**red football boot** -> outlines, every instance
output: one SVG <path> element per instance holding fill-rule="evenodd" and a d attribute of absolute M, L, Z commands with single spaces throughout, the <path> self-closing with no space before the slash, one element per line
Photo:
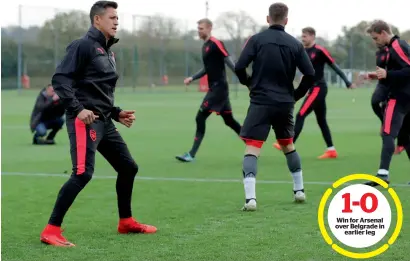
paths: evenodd
<path fill-rule="evenodd" d="M 67 239 L 63 237 L 61 227 L 56 226 L 48 224 L 43 231 L 40 236 L 40 240 L 44 243 L 50 245 L 62 247 L 71 247 L 75 246 L 74 244 L 68 241 L 67 240 Z"/>
<path fill-rule="evenodd" d="M 326 152 L 322 155 L 317 158 L 322 159 L 334 159 L 338 157 L 338 155 L 336 151 L 337 150 L 326 150 Z"/>
<path fill-rule="evenodd" d="M 138 223 L 134 218 L 131 217 L 129 218 L 120 219 L 118 226 L 118 232 L 122 234 L 133 233 L 139 233 L 148 234 L 155 233 L 158 229 L 154 226 Z"/>

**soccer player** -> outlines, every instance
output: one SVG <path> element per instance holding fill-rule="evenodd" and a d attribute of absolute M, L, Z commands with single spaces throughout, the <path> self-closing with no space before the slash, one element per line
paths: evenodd
<path fill-rule="evenodd" d="M 64 119 L 63 117 L 65 112 L 64 107 L 61 102 L 58 96 L 54 91 L 53 87 L 50 83 L 48 86 L 42 89 L 37 97 L 31 116 L 30 125 L 31 131 L 35 133 L 33 139 L 33 144 L 40 145 L 50 145 L 55 144 L 54 138 L 58 132 L 64 124 Z M 47 134 L 47 130 L 51 130 L 48 135 Z M 42 138 L 47 135 L 46 139 Z"/>
<path fill-rule="evenodd" d="M 206 123 L 207 118 L 214 112 L 222 117 L 224 123 L 234 131 L 238 135 L 240 134 L 241 126 L 238 121 L 234 119 L 229 97 L 229 89 L 226 77 L 225 64 L 232 70 L 234 70 L 234 63 L 225 47 L 223 42 L 217 39 L 211 35 L 213 23 L 209 19 L 205 18 L 198 21 L 198 35 L 204 42 L 202 49 L 202 55 L 204 67 L 192 76 L 185 79 L 184 84 L 188 85 L 193 81 L 207 75 L 208 79 L 209 90 L 203 100 L 199 110 L 196 116 L 196 132 L 193 145 L 190 151 L 176 157 L 179 161 L 186 162 L 191 162 L 193 161 L 205 135 Z"/>
<path fill-rule="evenodd" d="M 302 30 L 302 41 L 314 67 L 316 74 L 314 83 L 303 103 L 296 117 L 294 143 L 296 141 L 302 131 L 305 119 L 313 110 L 315 114 L 317 122 L 321 130 L 322 134 L 327 146 L 327 150 L 323 155 L 319 156 L 320 159 L 333 158 L 337 158 L 338 155 L 333 143 L 331 134 L 326 117 L 327 109 L 326 102 L 326 98 L 328 90 L 326 82 L 324 78 L 324 68 L 326 63 L 341 77 L 348 88 L 354 87 L 354 85 L 348 80 L 346 76 L 341 70 L 327 49 L 315 43 L 316 32 L 314 28 L 310 27 L 307 27 Z M 275 143 L 273 146 L 280 150 L 279 144 Z"/>
<path fill-rule="evenodd" d="M 49 245 L 68 247 L 75 245 L 62 236 L 61 225 L 65 215 L 77 196 L 91 179 L 94 171 L 95 154 L 97 149 L 112 166 L 118 174 L 116 186 L 119 216 L 118 233 L 155 233 L 157 229 L 153 226 L 145 225 L 138 222 L 132 217 L 131 206 L 134 179 L 138 171 L 138 166 L 130 154 L 129 149 L 116 128 L 112 120 L 117 121 L 129 128 L 135 119 L 134 111 L 122 110 L 118 107 L 114 107 L 114 98 L 113 94 L 118 77 L 114 57 L 110 47 L 119 41 L 115 37 L 118 25 L 117 3 L 110 1 L 98 1 L 92 6 L 90 11 L 91 27 L 84 37 L 73 41 L 67 48 L 67 52 L 51 80 L 56 92 L 66 107 L 67 125 L 73 169 L 72 175 L 60 190 L 52 213 L 48 223 L 40 237 L 41 241 Z M 87 221 L 83 220 L 83 224 L 87 226 Z"/>
<path fill-rule="evenodd" d="M 372 96 L 371 101 L 372 109 L 383 125 L 383 117 L 384 111 L 386 107 L 386 103 L 388 99 L 389 89 L 386 85 L 386 80 L 381 78 L 378 82 Z M 408 143 L 409 137 L 407 130 L 404 125 L 400 130 L 397 139 L 397 145 L 394 154 L 398 155 L 405 150 L 405 145 Z M 388 52 L 390 52 L 386 46 L 379 46 L 379 50 L 376 53 L 376 66 L 381 68 L 385 68 L 387 59 L 389 58 Z"/>
<path fill-rule="evenodd" d="M 276 138 L 286 158 L 288 167 L 294 182 L 293 188 L 295 201 L 303 202 L 305 198 L 301 161 L 293 143 L 294 128 L 293 121 L 293 112 L 295 102 L 304 96 L 313 83 L 315 72 L 311 62 L 305 50 L 300 42 L 284 31 L 288 20 L 288 7 L 282 3 L 274 3 L 269 8 L 269 15 L 267 19 L 270 26 L 269 28 L 249 38 L 234 68 L 241 83 L 249 87 L 250 93 L 250 105 L 240 134 L 246 145 L 243 162 L 243 179 L 245 194 L 245 203 L 243 210 L 256 211 L 256 192 L 255 187 L 257 171 L 257 162 L 261 149 L 269 134 L 271 127 L 274 131 Z M 293 82 L 297 67 L 304 76 L 298 88 L 294 89 Z M 252 77 L 248 76 L 246 69 L 252 61 Z"/>
<path fill-rule="evenodd" d="M 403 124 L 403 120 L 410 112 L 410 60 L 409 45 L 403 40 L 393 34 L 389 25 L 385 21 L 377 20 L 371 24 L 367 31 L 378 46 L 388 46 L 388 58 L 385 69 L 378 67 L 376 71 L 368 74 L 372 77 L 377 77 L 378 80 L 384 79 L 389 89 L 389 97 L 383 119 L 383 127 L 382 140 L 383 142 L 379 169 L 376 176 L 389 183 L 389 170 L 392 157 L 395 149 L 394 142 Z M 365 184 L 372 186 L 378 186 L 379 184 L 375 182 L 366 182 Z M 410 146 L 407 144 L 406 151 L 410 160 Z"/>

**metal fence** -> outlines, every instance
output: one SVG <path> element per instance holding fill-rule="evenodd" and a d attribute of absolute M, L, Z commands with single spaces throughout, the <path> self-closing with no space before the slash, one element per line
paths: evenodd
<path fill-rule="evenodd" d="M 116 56 L 118 72 L 120 76 L 118 87 L 131 87 L 135 90 L 153 86 L 179 86 L 183 89 L 182 84 L 183 78 L 190 75 L 202 67 L 201 50 L 202 42 L 198 40 L 196 29 L 197 25 L 195 20 L 177 19 L 160 15 L 145 16 L 119 12 L 120 30 L 117 34 L 121 41 L 112 48 Z M 20 6 L 17 26 L 2 29 L 2 89 L 24 88 L 23 75 L 30 76 L 30 88 L 40 88 L 48 84 L 56 67 L 65 53 L 66 46 L 72 41 L 82 36 L 90 26 L 90 19 L 87 12 L 78 10 L 59 9 L 48 7 Z M 366 70 L 374 68 L 374 50 L 368 52 L 369 46 L 358 37 L 353 36 L 333 45 L 332 51 L 340 53 L 339 65 L 343 68 L 353 68 L 357 70 Z M 253 24 L 245 19 L 245 14 L 243 20 L 229 25 L 216 19 L 213 34 L 223 40 L 228 50 L 234 58 L 238 56 L 247 37 L 261 30 L 262 25 Z M 228 69 L 228 80 L 237 84 L 236 77 Z M 291 34 L 300 35 L 296 30 L 287 29 Z M 329 72 L 329 79 L 336 81 L 335 75 Z M 241 29 L 240 34 L 234 34 L 236 27 Z M 326 31 L 319 34 L 326 35 Z M 227 20 L 231 22 L 236 19 Z"/>
<path fill-rule="evenodd" d="M 132 87 L 136 89 L 143 87 L 158 86 L 166 84 L 170 86 L 180 85 L 185 77 L 190 75 L 202 67 L 201 52 L 202 42 L 198 40 L 196 30 L 196 21 L 192 21 L 156 15 L 150 16 L 145 16 L 123 13 L 119 13 L 119 28 L 118 37 L 120 41 L 112 47 L 117 63 L 117 69 L 120 76 L 118 87 Z M 9 68 L 2 72 L 2 89 L 24 88 L 21 79 L 23 75 L 29 75 L 31 88 L 40 88 L 49 83 L 55 68 L 61 60 L 65 53 L 65 49 L 70 42 L 82 36 L 90 26 L 90 19 L 86 12 L 78 10 L 67 10 L 45 7 L 21 6 L 19 10 L 19 23 L 16 27 L 2 28 L 2 34 L 5 41 L 11 40 L 6 45 L 2 40 L 2 49 L 10 53 L 8 64 Z M 225 43 L 228 50 L 234 54 L 238 52 L 236 43 L 226 38 Z M 215 30 L 214 35 L 218 37 L 224 34 Z M 229 78 L 235 80 L 230 72 Z M 13 72 L 14 68 L 18 72 Z"/>

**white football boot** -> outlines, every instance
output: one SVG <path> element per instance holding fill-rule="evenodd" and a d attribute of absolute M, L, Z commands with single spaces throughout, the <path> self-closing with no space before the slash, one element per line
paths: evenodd
<path fill-rule="evenodd" d="M 306 198 L 306 196 L 304 192 L 302 191 L 296 191 L 298 192 L 294 193 L 294 201 L 298 203 L 302 203 L 305 202 Z"/>
<path fill-rule="evenodd" d="M 256 211 L 257 207 L 257 204 L 256 199 L 252 199 L 247 203 L 245 203 L 242 209 L 244 211 Z"/>

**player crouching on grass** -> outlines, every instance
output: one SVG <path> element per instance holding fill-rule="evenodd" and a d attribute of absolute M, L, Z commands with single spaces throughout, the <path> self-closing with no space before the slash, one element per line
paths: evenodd
<path fill-rule="evenodd" d="M 34 132 L 33 144 L 38 145 L 51 145 L 55 144 L 54 139 L 59 130 L 63 127 L 64 123 L 64 118 L 63 118 L 65 111 L 64 107 L 58 96 L 54 91 L 53 87 L 50 83 L 48 86 L 41 90 L 37 98 L 31 115 L 30 124 L 31 131 Z M 51 131 L 45 139 L 43 137 L 47 135 L 47 131 L 51 129 Z"/>

